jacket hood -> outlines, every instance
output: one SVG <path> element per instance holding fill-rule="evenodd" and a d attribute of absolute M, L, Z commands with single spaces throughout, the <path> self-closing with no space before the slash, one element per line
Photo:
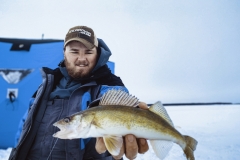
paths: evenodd
<path fill-rule="evenodd" d="M 107 64 L 108 61 L 110 56 L 111 56 L 111 52 L 110 50 L 103 40 L 98 38 L 98 50 L 97 48 L 98 56 L 98 60 L 93 70 L 91 71 L 93 72 L 106 64 Z"/>

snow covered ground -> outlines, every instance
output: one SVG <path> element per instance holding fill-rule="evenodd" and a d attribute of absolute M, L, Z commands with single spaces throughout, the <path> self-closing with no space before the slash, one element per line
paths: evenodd
<path fill-rule="evenodd" d="M 198 145 L 196 151 L 194 152 L 196 160 L 240 160 L 240 105 L 209 105 L 207 106 L 195 106 L 173 107 L 166 107 L 167 110 L 176 128 L 183 134 L 188 135 L 194 137 L 198 141 Z M 183 155 L 183 151 L 178 145 L 174 144 L 174 145 L 168 156 L 164 160 L 187 160 Z M 151 150 L 143 155 L 140 155 L 135 159 L 140 160 L 157 160 L 157 159 L 152 150 Z"/>
<path fill-rule="evenodd" d="M 11 148 L 6 149 L 8 150 L 0 150 L 0 160 L 7 160 L 11 151 Z"/>
<path fill-rule="evenodd" d="M 198 142 L 197 148 L 195 152 L 195 160 L 240 160 L 240 105 L 209 105 L 207 106 L 188 106 L 166 107 L 167 110 L 175 126 L 182 134 L 191 136 L 195 138 Z M 175 144 L 169 154 L 164 160 L 186 160 L 183 154 L 182 148 Z M 154 153 L 151 147 L 148 152 L 142 155 L 139 154 L 136 160 L 158 160 Z M 0 150 L 0 160 L 7 160 L 11 149 L 5 150 Z"/>

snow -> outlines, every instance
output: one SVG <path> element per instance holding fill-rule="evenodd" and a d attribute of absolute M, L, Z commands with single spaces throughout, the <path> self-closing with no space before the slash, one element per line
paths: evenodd
<path fill-rule="evenodd" d="M 0 149 L 0 160 L 7 160 L 10 154 L 11 150 L 11 148 L 6 149 L 8 150 L 4 150 Z"/>
<path fill-rule="evenodd" d="M 198 145 L 196 150 L 194 153 L 196 160 L 224 160 L 228 159 L 235 160 L 239 160 L 240 158 L 240 115 L 240 105 L 209 105 L 207 106 L 195 106 L 173 107 L 166 107 L 167 110 L 177 130 L 181 132 L 182 134 L 192 136 L 198 141 Z M 184 157 L 182 149 L 175 143 L 168 156 L 164 160 L 186 160 L 186 158 Z M 157 158 L 154 154 L 151 148 L 148 152 L 143 155 L 138 155 L 137 160 L 147 160 L 145 159 L 157 160 Z"/>
<path fill-rule="evenodd" d="M 224 160 L 228 159 L 232 160 L 236 160 L 240 159 L 240 115 L 240 105 L 212 105 L 204 106 L 190 106 L 166 107 L 167 110 L 177 130 L 179 130 L 182 134 L 192 136 L 198 141 L 198 145 L 196 151 L 194 152 L 196 160 Z M 186 158 L 184 157 L 182 149 L 175 143 L 165 160 L 186 160 Z M 149 151 L 144 154 L 139 154 L 135 160 L 158 160 L 150 146 Z M 7 160 L 11 150 L 10 148 L 6 150 L 0 150 L 0 160 Z"/>

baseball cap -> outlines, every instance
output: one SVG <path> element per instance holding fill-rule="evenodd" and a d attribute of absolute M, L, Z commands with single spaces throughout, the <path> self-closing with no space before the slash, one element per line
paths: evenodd
<path fill-rule="evenodd" d="M 94 46 L 97 47 L 98 47 L 98 41 L 94 32 L 92 29 L 86 26 L 76 26 L 71 28 L 70 28 L 66 35 L 64 43 L 64 47 L 71 41 L 78 41 L 84 44 L 88 49 L 92 49 Z"/>

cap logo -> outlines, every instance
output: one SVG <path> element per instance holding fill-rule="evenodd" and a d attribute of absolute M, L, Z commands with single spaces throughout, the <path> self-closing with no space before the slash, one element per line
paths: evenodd
<path fill-rule="evenodd" d="M 90 37 L 91 37 L 91 33 L 83 29 L 72 29 L 74 30 L 70 30 L 69 33 L 76 32 L 81 32 L 79 33 L 84 34 Z"/>

